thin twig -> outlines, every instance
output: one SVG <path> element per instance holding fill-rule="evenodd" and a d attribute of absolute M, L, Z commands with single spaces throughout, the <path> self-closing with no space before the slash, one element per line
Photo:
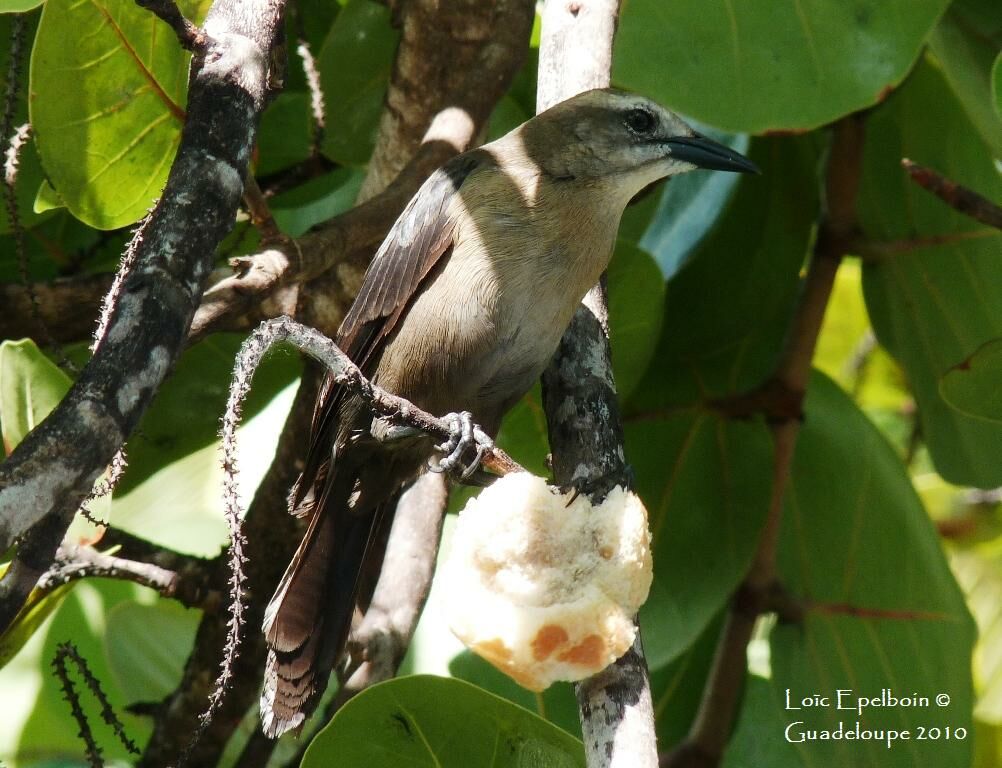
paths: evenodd
<path fill-rule="evenodd" d="M 918 250 L 991 237 L 998 237 L 998 232 L 991 229 L 978 229 L 974 230 L 954 232 L 946 234 L 921 236 L 889 241 L 877 241 L 865 239 L 860 239 L 853 245 L 852 252 L 862 257 L 865 261 L 870 262 L 878 261 L 885 258 L 911 253 Z"/>
<path fill-rule="evenodd" d="M 976 192 L 947 178 L 938 172 L 914 162 L 906 157 L 901 162 L 903 167 L 915 183 L 939 197 L 948 205 L 959 212 L 991 227 L 1002 230 L 1002 208 Z"/>
<path fill-rule="evenodd" d="M 281 232 L 274 218 L 269 205 L 256 180 L 252 174 L 248 174 L 245 181 L 244 196 L 244 201 L 250 215 L 251 224 L 261 233 L 262 242 L 269 243 L 281 237 Z"/>
<path fill-rule="evenodd" d="M 320 332 L 296 322 L 289 317 L 280 317 L 262 323 L 243 344 L 236 360 L 227 411 L 237 407 L 249 389 L 254 372 L 267 351 L 276 344 L 288 342 L 324 366 L 336 385 L 346 387 L 362 396 L 374 414 L 392 425 L 413 427 L 440 441 L 446 441 L 453 435 L 454 426 L 452 421 L 428 413 L 406 400 L 371 384 L 345 353 Z M 485 469 L 499 475 L 525 470 L 500 448 L 494 446 L 487 449 L 480 460 Z M 235 443 L 230 443 L 237 421 L 223 417 L 223 453 L 235 456 Z M 226 488 L 227 500 L 239 512 L 240 508 L 235 486 Z"/>
<path fill-rule="evenodd" d="M 176 4 L 173 0 L 135 0 L 138 5 L 150 11 L 170 26 L 174 31 L 181 46 L 185 49 L 191 51 L 200 51 L 204 49 L 206 44 L 206 38 L 204 33 L 196 24 L 185 18 Z"/>

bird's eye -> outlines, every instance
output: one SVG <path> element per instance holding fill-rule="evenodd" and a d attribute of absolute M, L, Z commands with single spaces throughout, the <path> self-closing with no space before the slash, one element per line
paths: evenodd
<path fill-rule="evenodd" d="M 632 131 L 638 134 L 649 134 L 656 128 L 657 121 L 654 115 L 645 109 L 637 108 L 625 112 L 624 121 L 627 127 Z"/>

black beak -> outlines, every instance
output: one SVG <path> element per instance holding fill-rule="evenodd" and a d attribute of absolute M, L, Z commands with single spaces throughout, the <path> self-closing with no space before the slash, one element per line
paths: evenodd
<path fill-rule="evenodd" d="M 724 145 L 697 134 L 690 137 L 682 136 L 670 138 L 665 142 L 670 149 L 670 156 L 705 169 L 761 174 L 759 168 L 747 158 Z"/>

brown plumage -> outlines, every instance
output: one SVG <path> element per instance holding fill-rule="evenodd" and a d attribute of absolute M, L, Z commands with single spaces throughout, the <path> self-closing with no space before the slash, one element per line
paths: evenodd
<path fill-rule="evenodd" d="M 582 297 L 609 263 L 623 209 L 633 196 L 654 180 L 701 166 L 747 171 L 755 167 L 727 148 L 696 136 L 681 120 L 648 99 L 614 90 L 595 90 L 563 102 L 489 145 L 458 156 L 430 177 L 397 220 L 373 260 L 357 297 L 335 340 L 373 382 L 435 414 L 467 410 L 492 435 L 505 412 L 531 387 L 549 360 Z M 261 703 L 263 728 L 270 737 L 299 727 L 315 705 L 346 642 L 365 561 L 383 556 L 379 550 L 401 485 L 416 476 L 435 449 L 427 438 L 378 441 L 379 426 L 358 398 L 327 381 L 318 397 L 306 466 L 290 497 L 293 513 L 310 519 L 304 538 L 266 611 L 264 630 L 269 652 Z"/>

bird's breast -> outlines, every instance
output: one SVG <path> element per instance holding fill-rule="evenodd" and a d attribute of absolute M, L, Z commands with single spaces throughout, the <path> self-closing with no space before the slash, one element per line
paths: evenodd
<path fill-rule="evenodd" d="M 592 229 L 586 221 L 558 222 L 538 212 L 487 205 L 459 219 L 451 252 L 416 296 L 381 358 L 376 379 L 382 385 L 434 413 L 468 409 L 487 429 L 495 430 L 502 414 L 528 391 L 547 365 L 585 292 L 595 283 L 607 264 L 614 243 L 615 226 Z"/>

